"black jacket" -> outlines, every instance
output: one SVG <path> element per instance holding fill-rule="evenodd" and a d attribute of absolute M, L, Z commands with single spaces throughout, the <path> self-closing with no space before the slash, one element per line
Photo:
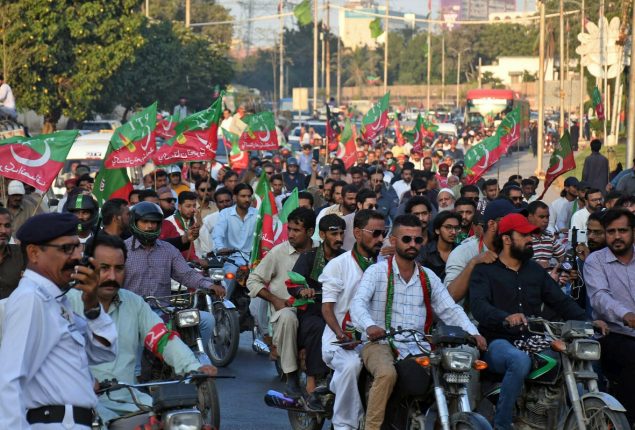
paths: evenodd
<path fill-rule="evenodd" d="M 471 275 L 469 286 L 470 308 L 473 315 L 479 324 L 479 331 L 489 342 L 495 339 L 505 339 L 512 341 L 523 337 L 520 331 L 520 327 L 509 328 L 503 327 L 503 322 L 508 315 L 522 313 L 526 316 L 541 316 L 546 304 L 563 320 L 587 320 L 584 310 L 578 306 L 574 300 L 562 291 L 544 268 L 532 260 L 528 260 L 523 264 L 518 272 L 512 271 L 498 260 L 491 264 L 480 264 L 475 267 Z"/>

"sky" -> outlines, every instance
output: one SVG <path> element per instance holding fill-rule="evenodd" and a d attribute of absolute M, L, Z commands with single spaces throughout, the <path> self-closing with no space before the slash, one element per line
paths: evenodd
<path fill-rule="evenodd" d="M 268 46 L 272 44 L 278 32 L 279 24 L 278 19 L 267 21 L 253 22 L 253 33 L 252 42 L 257 46 Z M 389 6 L 393 10 L 400 11 L 406 13 L 415 13 L 423 15 L 427 13 L 427 0 L 390 0 Z M 274 15 L 277 11 L 278 0 L 254 0 L 254 16 Z M 248 0 L 223 0 L 222 5 L 228 8 L 235 19 L 239 19 L 243 18 L 244 11 L 242 4 L 246 4 Z M 335 9 L 331 9 L 330 21 L 334 32 L 337 33 L 337 17 L 338 11 Z M 432 4 L 433 16 L 440 8 L 441 0 L 433 0 Z M 294 17 L 287 17 L 284 22 L 287 27 L 296 25 Z M 245 25 L 241 23 L 236 26 L 234 35 L 237 36 Z M 346 0 L 331 0 L 331 4 L 338 4 L 343 5 Z M 301 0 L 292 0 L 288 3 L 297 4 Z M 384 4 L 385 0 L 376 0 L 377 4 Z M 292 11 L 291 6 L 287 6 L 286 11 Z M 322 5 L 325 0 L 319 0 Z M 534 1 L 529 1 L 531 7 Z M 191 21 L 196 22 L 195 17 Z"/>

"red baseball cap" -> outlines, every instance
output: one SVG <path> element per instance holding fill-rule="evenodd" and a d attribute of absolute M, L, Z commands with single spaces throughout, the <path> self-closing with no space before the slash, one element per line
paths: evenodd
<path fill-rule="evenodd" d="M 512 213 L 505 216 L 499 221 L 498 226 L 498 233 L 500 234 L 507 233 L 511 231 L 515 231 L 522 234 L 526 234 L 533 233 L 539 231 L 539 227 L 532 224 L 528 221 L 526 217 L 518 213 Z"/>

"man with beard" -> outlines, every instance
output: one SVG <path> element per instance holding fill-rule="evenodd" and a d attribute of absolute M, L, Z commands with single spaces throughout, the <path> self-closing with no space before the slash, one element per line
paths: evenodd
<path fill-rule="evenodd" d="M 168 176 L 166 171 L 162 169 L 157 169 L 154 174 L 155 180 L 154 189 L 158 191 L 160 189 L 168 186 Z"/>
<path fill-rule="evenodd" d="M 129 214 L 130 210 L 125 199 L 115 198 L 107 201 L 103 204 L 101 211 L 104 232 L 110 235 L 117 236 L 123 239 L 127 239 L 131 235 L 130 230 L 130 218 Z"/>
<path fill-rule="evenodd" d="M 196 207 L 200 214 L 201 220 L 210 214 L 218 211 L 218 210 L 213 200 L 213 195 L 216 188 L 215 182 L 214 180 L 214 184 L 210 183 L 208 179 L 198 179 L 195 184 L 195 189 L 197 194 L 197 198 Z"/>
<path fill-rule="evenodd" d="M 586 206 L 573 214 L 571 220 L 569 235 L 569 239 L 571 242 L 572 229 L 576 227 L 578 231 L 584 231 L 586 227 L 586 223 L 590 214 L 596 212 L 602 211 L 604 199 L 602 192 L 598 189 L 592 188 L 586 191 Z"/>
<path fill-rule="evenodd" d="M 35 205 L 31 204 L 28 200 L 24 199 L 26 192 L 24 185 L 21 181 L 13 180 L 9 182 L 7 189 L 7 207 L 12 217 L 13 226 L 14 230 L 18 230 L 29 218 L 33 216 L 35 210 L 35 214 L 40 214 L 44 211 L 39 207 L 35 209 Z"/>
<path fill-rule="evenodd" d="M 438 212 L 448 211 L 454 211 L 455 197 L 454 193 L 451 189 L 447 188 L 442 188 L 439 192 L 437 196 Z"/>
<path fill-rule="evenodd" d="M 532 224 L 521 214 L 513 213 L 502 218 L 498 224 L 498 234 L 495 240 L 495 249 L 499 251 L 498 260 L 490 264 L 477 264 L 472 273 L 470 279 L 470 306 L 473 316 L 479 324 L 479 329 L 486 338 L 489 346 L 483 357 L 492 372 L 504 375 L 494 420 L 495 428 L 507 430 L 512 428 L 512 416 L 516 401 L 521 392 L 525 377 L 531 372 L 531 357 L 521 349 L 523 338 L 522 330 L 527 324 L 526 315 L 541 315 L 545 303 L 564 320 L 586 320 L 584 310 L 577 305 L 574 300 L 563 292 L 547 272 L 536 262 L 531 259 L 533 252 L 531 234 L 539 231 L 538 227 Z"/>
<path fill-rule="evenodd" d="M 115 325 L 100 305 L 97 294 L 99 275 L 90 267 L 79 265 L 81 257 L 81 245 L 77 236 L 78 218 L 68 213 L 48 213 L 35 216 L 26 221 L 16 234 L 27 260 L 27 268 L 17 288 L 10 296 L 5 306 L 0 354 L 2 369 L 0 373 L 0 429 L 58 428 L 90 429 L 93 422 L 93 409 L 97 404 L 97 397 L 94 392 L 94 380 L 87 366 L 112 361 L 117 355 L 117 334 Z M 74 313 L 65 294 L 72 280 L 76 280 L 75 288 L 82 290 L 80 309 L 84 317 Z"/>
<path fill-rule="evenodd" d="M 189 177 L 192 181 L 196 182 L 200 180 L 208 180 L 208 175 L 202 162 L 198 161 L 194 161 L 189 163 Z"/>
<path fill-rule="evenodd" d="M 389 220 L 395 219 L 399 204 L 399 199 L 393 188 L 387 185 L 384 180 L 384 171 L 378 167 L 372 167 L 370 171 L 369 179 L 370 189 L 376 193 L 377 197 L 377 210 L 385 216 Z"/>
<path fill-rule="evenodd" d="M 473 199 L 466 197 L 460 197 L 455 203 L 455 212 L 461 217 L 461 228 L 455 237 L 456 244 L 460 244 L 466 239 L 475 235 L 475 233 L 473 220 L 476 214 L 476 203 Z"/>
<path fill-rule="evenodd" d="M 112 362 L 90 366 L 92 375 L 99 381 L 115 379 L 120 382 L 135 383 L 135 368 L 141 340 L 145 339 L 145 346 L 174 369 L 176 374 L 198 371 L 214 376 L 217 370 L 211 365 L 201 366 L 191 350 L 176 336 L 166 326 L 160 318 L 141 297 L 129 291 L 121 289 L 125 276 L 125 263 L 127 255 L 126 244 L 118 237 L 99 232 L 93 240 L 95 265 L 98 269 L 98 284 L 97 295 L 104 312 L 109 315 L 115 324 L 118 336 L 118 348 L 116 357 Z M 139 409 L 125 391 L 124 397 L 111 400 L 106 393 L 99 398 L 98 412 L 102 420 L 106 421 L 131 412 L 135 412 Z M 82 311 L 82 292 L 72 289 L 67 296 L 74 311 L 78 313 Z M 152 406 L 152 400 L 150 396 L 135 390 L 135 395 L 141 404 Z"/>
<path fill-rule="evenodd" d="M 345 231 L 343 249 L 347 250 L 351 250 L 355 244 L 354 229 L 354 218 L 357 212 L 364 209 L 375 210 L 377 206 L 377 201 L 376 194 L 371 190 L 367 189 L 363 189 L 356 195 L 356 211 L 346 215 L 343 217 L 346 227 Z"/>
<path fill-rule="evenodd" d="M 387 234 L 384 215 L 374 210 L 360 210 L 355 214 L 354 225 L 355 244 L 352 250 L 344 253 L 327 264 L 319 278 L 322 285 L 322 314 L 327 324 L 322 337 L 322 357 L 325 363 L 334 370 L 329 389 L 336 394 L 332 421 L 334 429 L 339 430 L 357 429 L 363 414 L 363 409 L 357 383 L 362 364 L 359 355 L 359 348 L 343 348 L 333 344 L 337 341 L 342 342 L 350 341 L 356 338 L 350 315 L 350 306 L 364 271 L 375 262 Z"/>
<path fill-rule="evenodd" d="M 456 238 L 461 229 L 461 216 L 456 213 L 447 211 L 439 214 L 433 220 L 434 240 L 421 247 L 417 259 L 417 261 L 434 272 L 443 283 L 445 276 L 445 271 L 446 263 L 451 252 L 456 246 Z"/>
<path fill-rule="evenodd" d="M 605 231 L 602 223 L 602 219 L 605 212 L 594 212 L 588 217 L 586 229 L 587 240 L 586 244 L 582 243 L 578 243 L 575 252 L 576 256 L 577 270 L 578 275 L 582 280 L 578 296 L 576 302 L 582 307 L 584 307 L 588 317 L 591 318 L 592 312 L 586 283 L 584 280 L 584 265 L 586 260 L 591 253 L 606 248 L 606 240 Z"/>
<path fill-rule="evenodd" d="M 422 245 L 423 247 L 432 240 L 433 236 L 429 227 L 429 223 L 433 215 L 433 207 L 429 200 L 424 196 L 415 195 L 408 202 L 405 207 L 405 213 L 415 215 L 420 221 L 422 225 L 424 241 Z"/>
<path fill-rule="evenodd" d="M 172 191 L 167 187 L 163 187 L 156 190 L 159 198 L 159 205 L 162 211 L 165 219 L 166 218 L 173 215 L 176 209 L 176 204 L 177 198 L 173 195 Z"/>
<path fill-rule="evenodd" d="M 298 287 L 288 289 L 289 293 L 297 299 L 309 298 L 315 301 L 304 308 L 297 308 L 298 325 L 298 348 L 305 351 L 305 359 L 307 379 L 306 391 L 311 394 L 317 383 L 325 382 L 325 378 L 328 373 L 328 368 L 322 359 L 322 334 L 326 323 L 321 312 L 322 302 L 321 298 L 322 286 L 318 279 L 326 265 L 335 258 L 344 252 L 342 249 L 345 225 L 344 220 L 336 215 L 326 215 L 319 223 L 319 234 L 322 241 L 321 245 L 301 255 L 296 262 L 292 271 L 301 275 L 307 280 L 306 288 Z M 313 405 L 321 408 L 318 402 Z"/>
<path fill-rule="evenodd" d="M 4 299 L 8 297 L 18 285 L 25 266 L 24 258 L 19 245 L 10 244 L 12 233 L 11 213 L 5 208 L 0 207 L 0 299 Z"/>
<path fill-rule="evenodd" d="M 482 215 L 483 214 L 488 203 L 492 202 L 498 197 L 499 191 L 498 181 L 494 178 L 486 179 L 483 184 L 482 189 L 484 196 L 479 202 L 477 207 L 477 211 Z"/>
<path fill-rule="evenodd" d="M 333 193 L 336 203 L 338 200 L 338 195 L 340 195 L 339 199 L 341 203 L 337 204 L 337 203 L 321 211 L 317 217 L 318 225 L 322 217 L 329 214 L 335 214 L 343 218 L 350 214 L 353 214 L 357 208 L 357 195 L 359 190 L 354 185 L 346 183 L 342 181 L 334 184 L 334 193 Z M 317 240 L 317 236 L 313 238 Z"/>
<path fill-rule="evenodd" d="M 172 215 L 163 220 L 161 228 L 161 234 L 159 238 L 163 240 L 166 238 L 176 238 L 190 234 L 195 241 L 198 238 L 200 230 L 200 225 L 195 219 L 197 212 L 196 204 L 197 202 L 197 196 L 194 192 L 184 191 L 179 194 L 178 201 L 178 210 Z M 198 253 L 194 246 L 195 242 L 191 242 L 189 249 L 182 251 L 183 257 L 188 261 L 196 260 Z"/>
<path fill-rule="evenodd" d="M 392 187 L 397 196 L 401 200 L 404 193 L 410 190 L 410 185 L 413 178 L 414 170 L 414 166 L 411 162 L 406 162 L 403 166 L 401 172 L 401 179 L 393 183 Z"/>
<path fill-rule="evenodd" d="M 288 240 L 272 248 L 252 272 L 247 281 L 247 287 L 251 298 L 259 297 L 268 302 L 271 314 L 270 321 L 273 330 L 272 341 L 280 357 L 280 364 L 286 379 L 286 395 L 293 398 L 301 398 L 303 389 L 299 386 L 298 371 L 297 340 L 298 318 L 285 282 L 289 277 L 288 272 L 292 270 L 300 255 L 312 249 L 312 237 L 315 227 L 315 214 L 312 210 L 305 208 L 297 208 L 288 215 Z"/>
<path fill-rule="evenodd" d="M 372 340 L 386 335 L 387 328 L 394 327 L 422 330 L 429 334 L 433 319 L 437 318 L 446 324 L 459 326 L 474 337 L 480 349 L 485 350 L 487 346 L 484 339 L 459 305 L 455 303 L 437 276 L 432 271 L 414 262 L 423 242 L 423 233 L 420 221 L 414 216 L 410 214 L 397 217 L 394 222 L 390 238 L 391 245 L 395 247 L 396 255 L 372 266 L 366 270 L 358 287 L 351 304 L 351 316 L 353 324 L 364 331 L 365 338 Z M 419 349 L 405 338 L 398 338 L 393 345 L 385 341 L 365 343 L 361 355 L 365 366 L 374 379 L 368 398 L 365 423 L 365 430 L 379 430 L 384 420 L 387 404 L 397 380 L 397 372 L 395 366 L 395 356 L 399 359 L 404 359 Z M 424 392 L 431 379 L 416 382 L 422 386 Z"/>
<path fill-rule="evenodd" d="M 635 382 L 635 368 L 632 358 L 635 351 L 635 300 L 632 293 L 635 276 L 635 256 L 634 241 L 635 215 L 626 209 L 616 208 L 603 213 L 602 222 L 605 231 L 607 247 L 589 254 L 584 266 L 584 276 L 594 318 L 599 318 L 607 322 L 611 332 L 601 339 L 602 354 L 601 361 L 603 371 L 611 383 L 611 391 L 627 410 L 627 416 L 632 424 L 635 420 L 635 396 L 632 387 Z"/>
<path fill-rule="evenodd" d="M 231 192 L 224 187 L 217 190 L 214 194 L 215 205 L 219 210 L 210 214 L 203 218 L 199 236 L 197 240 L 198 244 L 196 245 L 200 252 L 204 255 L 214 250 L 212 241 L 211 240 L 213 231 L 222 210 L 233 205 L 233 197 Z"/>

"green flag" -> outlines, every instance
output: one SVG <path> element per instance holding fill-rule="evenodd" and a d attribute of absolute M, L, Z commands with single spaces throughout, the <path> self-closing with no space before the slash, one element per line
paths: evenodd
<path fill-rule="evenodd" d="M 102 167 L 96 177 L 93 192 L 99 205 L 102 206 L 105 201 L 114 198 L 120 198 L 128 201 L 129 194 L 133 189 L 132 184 L 128 176 L 126 168 L 107 169 L 102 163 Z M 106 157 L 107 160 L 113 147 L 109 147 Z"/>
<path fill-rule="evenodd" d="M 594 109 L 596 113 L 597 118 L 601 121 L 605 120 L 604 108 L 601 94 L 597 86 L 595 86 L 592 93 L 592 101 Z"/>
<path fill-rule="evenodd" d="M 299 193 L 297 188 L 294 188 L 293 192 L 287 198 L 279 214 L 279 218 L 282 223 L 285 224 L 287 223 L 289 214 L 294 210 L 299 207 Z"/>
<path fill-rule="evenodd" d="M 309 24 L 313 21 L 313 17 L 311 5 L 311 0 L 304 0 L 294 8 L 293 12 L 300 26 L 304 26 Z"/>
<path fill-rule="evenodd" d="M 371 34 L 371 38 L 376 38 L 383 34 L 383 30 L 381 25 L 381 21 L 379 17 L 378 17 L 374 19 L 374 20 L 370 22 L 369 27 Z"/>

